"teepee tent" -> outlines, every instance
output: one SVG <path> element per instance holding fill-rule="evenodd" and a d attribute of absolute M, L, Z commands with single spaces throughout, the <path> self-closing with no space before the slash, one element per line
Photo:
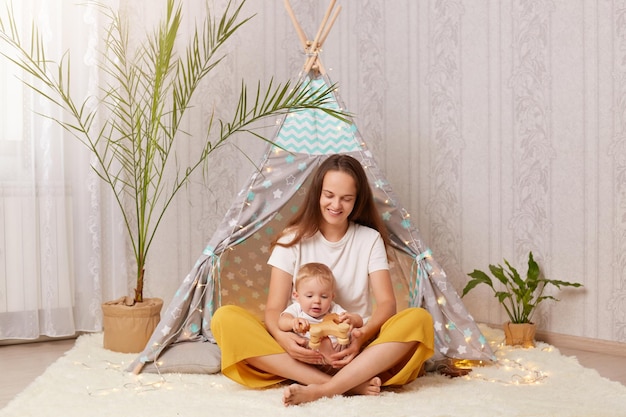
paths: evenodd
<path fill-rule="evenodd" d="M 178 289 L 146 347 L 129 368 L 138 373 L 147 363 L 153 363 L 166 352 L 173 358 L 173 352 L 187 350 L 193 343 L 195 351 L 193 355 L 199 363 L 205 356 L 200 351 L 210 354 L 219 354 L 210 327 L 211 315 L 219 305 L 232 304 L 241 305 L 262 318 L 271 269 L 266 263 L 269 256 L 270 242 L 297 210 L 303 199 L 311 175 L 325 158 L 336 153 L 348 154 L 360 161 L 368 176 L 378 208 L 388 229 L 393 248 L 390 252 L 390 266 L 399 309 L 414 306 L 424 307 L 432 314 L 435 326 L 435 360 L 448 358 L 490 362 L 495 357 L 486 341 L 427 245 L 423 242 L 407 211 L 402 206 L 353 122 L 345 122 L 319 110 L 299 110 L 285 114 L 260 163 L 260 169 L 254 172 L 237 196 L 199 258 Z M 332 1 L 314 41 L 307 40 L 286 0 L 286 5 L 307 55 L 302 75 L 309 81 L 303 84 L 313 92 L 327 90 L 332 84 L 319 59 L 319 51 L 340 9 L 336 9 L 331 18 Z M 328 108 L 346 111 L 335 89 Z M 190 371 L 193 367 L 173 368 L 178 371 Z"/>

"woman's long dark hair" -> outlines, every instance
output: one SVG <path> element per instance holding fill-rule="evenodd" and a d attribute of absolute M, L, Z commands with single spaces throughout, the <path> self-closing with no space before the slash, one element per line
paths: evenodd
<path fill-rule="evenodd" d="M 351 176 L 354 180 L 356 188 L 356 198 L 353 210 L 349 215 L 348 220 L 377 230 L 380 234 L 387 247 L 389 247 L 388 234 L 375 204 L 372 191 L 365 172 L 360 162 L 348 155 L 342 154 L 336 154 L 327 158 L 319 167 L 315 173 L 302 205 L 298 211 L 288 223 L 285 229 L 276 238 L 272 243 L 272 247 L 277 244 L 286 247 L 293 246 L 303 238 L 312 236 L 319 230 L 319 226 L 323 219 L 320 207 L 320 198 L 322 191 L 324 177 L 328 171 L 336 171 L 343 172 Z M 295 232 L 295 237 L 291 242 L 277 243 L 284 234 Z"/>

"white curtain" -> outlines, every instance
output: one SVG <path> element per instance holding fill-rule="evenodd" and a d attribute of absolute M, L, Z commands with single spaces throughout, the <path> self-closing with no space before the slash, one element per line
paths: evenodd
<path fill-rule="evenodd" d="M 90 154 L 76 139 L 67 135 L 51 120 L 35 113 L 40 113 L 58 118 L 64 114 L 15 78 L 25 78 L 3 57 L 0 61 L 0 244 L 0 339 L 35 339 L 43 335 L 53 337 L 73 335 L 77 331 L 101 331 L 101 301 L 128 294 L 124 242 L 117 211 L 107 191 L 90 167 Z M 20 0 L 12 2 L 24 44 L 30 45 L 30 24 L 34 21 L 41 31 L 48 53 L 47 58 L 58 61 L 66 50 L 71 50 L 72 68 L 81 68 L 72 72 L 72 93 L 79 103 L 87 95 L 97 94 L 99 78 L 96 49 L 101 48 L 102 14 L 94 6 L 80 5 L 73 0 Z M 6 22 L 6 6 L 10 0 L 0 0 L 2 19 Z M 5 46 L 0 46 L 5 53 L 10 53 Z"/>

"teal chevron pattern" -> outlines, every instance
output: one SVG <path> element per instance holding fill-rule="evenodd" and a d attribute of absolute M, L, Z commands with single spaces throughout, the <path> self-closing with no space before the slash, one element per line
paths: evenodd
<path fill-rule="evenodd" d="M 342 121 L 320 110 L 305 109 L 289 113 L 275 139 L 277 145 L 291 152 L 318 155 L 324 155 L 357 151 L 361 149 L 361 145 L 356 135 L 356 126 Z M 310 88 L 314 89 L 325 88 L 325 81 L 320 79 L 310 82 Z M 334 97 L 327 107 L 338 110 L 339 106 Z"/>

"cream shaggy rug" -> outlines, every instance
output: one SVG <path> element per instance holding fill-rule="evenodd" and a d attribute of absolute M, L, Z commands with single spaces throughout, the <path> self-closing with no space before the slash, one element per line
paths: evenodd
<path fill-rule="evenodd" d="M 384 391 L 379 397 L 335 397 L 300 406 L 285 408 L 281 402 L 283 387 L 257 390 L 245 389 L 221 375 L 163 374 L 148 374 L 134 375 L 124 370 L 136 355 L 115 353 L 102 348 L 102 334 L 83 335 L 77 341 L 75 347 L 48 368 L 44 373 L 0 411 L 0 417 L 53 416 L 144 416 L 148 417 L 199 416 L 299 416 L 386 416 L 475 416 L 626 417 L 626 387 L 602 377 L 594 370 L 583 368 L 574 357 L 564 357 L 552 346 L 540 342 L 534 350 L 502 346 L 503 335 L 500 331 L 482 327 L 483 332 L 494 348 L 498 359 L 497 364 L 474 369 L 468 376 L 453 379 L 431 373 L 400 389 Z"/>

